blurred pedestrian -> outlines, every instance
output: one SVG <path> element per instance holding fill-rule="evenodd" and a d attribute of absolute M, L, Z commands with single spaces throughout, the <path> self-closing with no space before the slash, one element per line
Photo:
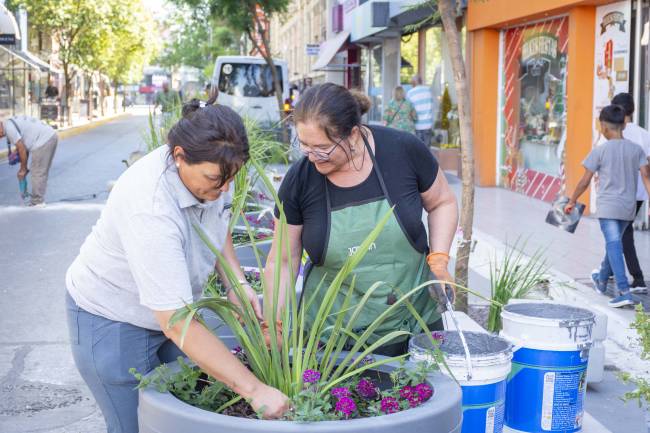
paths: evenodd
<path fill-rule="evenodd" d="M 20 166 L 17 176 L 19 181 L 25 180 L 28 172 L 31 172 L 32 190 L 28 206 L 43 206 L 49 172 L 58 142 L 58 136 L 53 128 L 40 120 L 29 116 L 16 116 L 0 121 L 0 137 L 7 137 L 8 142 L 15 146 L 20 158 Z M 31 163 L 28 170 L 28 163 L 31 156 Z"/>
<path fill-rule="evenodd" d="M 418 138 L 427 146 L 431 145 L 433 121 L 433 96 L 430 88 L 422 84 L 422 78 L 418 75 L 414 75 L 412 79 L 413 88 L 408 91 L 407 98 L 414 106 L 416 113 L 415 131 Z"/>
<path fill-rule="evenodd" d="M 583 162 L 585 172 L 565 208 L 565 213 L 571 213 L 578 199 L 589 187 L 593 175 L 597 172 L 599 177 L 596 200 L 597 215 L 605 241 L 606 253 L 599 271 L 592 273 L 593 288 L 600 294 L 606 294 L 608 276 L 613 273 L 619 294 L 608 302 L 611 307 L 620 307 L 638 303 L 639 299 L 630 292 L 630 285 L 625 272 L 622 238 L 627 227 L 635 219 L 636 211 L 637 175 L 640 171 L 645 188 L 650 192 L 650 171 L 647 155 L 639 145 L 623 138 L 623 130 L 625 126 L 625 111 L 620 105 L 610 105 L 602 109 L 599 117 L 602 133 L 607 140 L 605 143 L 594 148 Z"/>
<path fill-rule="evenodd" d="M 417 115 L 412 103 L 407 99 L 403 86 L 397 86 L 394 90 L 393 97 L 388 104 L 384 112 L 384 120 L 386 126 L 405 131 L 411 133 L 415 133 L 415 122 Z"/>
<path fill-rule="evenodd" d="M 619 105 L 625 110 L 626 120 L 626 125 L 623 131 L 623 138 L 633 142 L 641 146 L 650 161 L 650 132 L 633 122 L 632 116 L 635 110 L 635 106 L 633 96 L 628 93 L 620 93 L 613 98 L 612 104 Z M 647 291 L 645 280 L 637 255 L 634 239 L 634 229 L 633 224 L 629 224 L 623 234 L 622 240 L 623 246 L 623 251 L 628 271 L 632 277 L 632 281 L 630 287 L 632 292 L 643 292 Z M 644 202 L 648 200 L 648 194 L 644 187 L 640 172 L 637 183 L 636 208 L 636 215 L 642 207 Z"/>
<path fill-rule="evenodd" d="M 163 117 L 172 113 L 175 109 L 179 108 L 181 104 L 181 100 L 180 95 L 176 90 L 171 89 L 168 82 L 164 82 L 162 86 L 162 91 L 157 92 L 155 99 L 154 111 L 160 106 Z"/>

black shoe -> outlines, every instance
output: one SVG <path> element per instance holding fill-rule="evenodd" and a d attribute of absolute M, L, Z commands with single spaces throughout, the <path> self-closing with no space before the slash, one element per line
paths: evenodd
<path fill-rule="evenodd" d="M 630 285 L 631 288 L 635 288 L 640 287 L 646 288 L 646 282 L 642 279 L 634 279 Z"/>

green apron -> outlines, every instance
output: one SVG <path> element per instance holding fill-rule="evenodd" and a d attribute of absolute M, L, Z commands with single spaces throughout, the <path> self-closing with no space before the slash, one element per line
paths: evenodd
<path fill-rule="evenodd" d="M 385 227 L 341 289 L 331 313 L 340 311 L 353 276 L 356 277 L 350 306 L 356 306 L 370 287 L 379 280 L 386 283 L 377 289 L 368 301 L 355 325 L 354 333 L 361 334 L 378 316 L 403 295 L 432 277 L 426 261 L 426 255 L 416 250 L 400 223 L 396 212 L 393 212 Z M 324 280 L 319 295 L 324 293 L 346 261 L 357 249 L 393 206 L 376 160 L 365 138 L 365 145 L 370 155 L 384 196 L 372 200 L 349 204 L 342 208 L 332 209 L 328 181 L 324 178 L 328 218 L 327 225 L 326 248 L 323 255 L 322 263 L 308 266 L 303 287 L 303 303 L 310 300 L 322 280 Z M 383 323 L 369 340 L 369 344 L 392 331 L 401 330 L 416 333 L 421 329 L 405 305 L 401 305 Z M 427 324 L 432 324 L 440 319 L 436 303 L 425 288 L 411 297 L 411 302 Z M 306 312 L 308 323 L 312 323 L 320 305 L 317 298 Z M 334 315 L 328 319 L 328 324 L 333 324 L 335 320 Z M 401 339 L 395 339 L 387 347 L 399 343 Z"/>

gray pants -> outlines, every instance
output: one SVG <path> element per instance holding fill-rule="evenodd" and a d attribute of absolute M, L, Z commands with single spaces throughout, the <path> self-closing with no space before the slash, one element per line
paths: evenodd
<path fill-rule="evenodd" d="M 31 152 L 31 165 L 30 169 L 32 185 L 31 204 L 34 205 L 43 203 L 45 194 L 49 172 L 58 142 L 58 137 L 56 132 L 44 145 L 36 149 Z"/>
<path fill-rule="evenodd" d="M 432 136 L 432 130 L 430 129 L 427 129 L 423 130 L 416 130 L 416 135 L 428 148 L 431 144 Z"/>

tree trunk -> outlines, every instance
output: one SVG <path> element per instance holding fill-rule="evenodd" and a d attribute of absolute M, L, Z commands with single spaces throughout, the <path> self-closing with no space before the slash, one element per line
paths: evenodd
<path fill-rule="evenodd" d="M 63 62 L 64 78 L 65 83 L 64 88 L 65 93 L 64 98 L 64 107 L 62 107 L 62 113 L 61 113 L 63 124 L 71 125 L 71 111 L 70 102 L 71 82 L 72 78 L 70 75 L 69 65 L 66 61 L 64 64 Z"/>
<path fill-rule="evenodd" d="M 93 110 L 92 87 L 92 74 L 88 74 L 87 76 L 88 82 L 87 95 L 87 101 L 88 111 L 87 116 L 89 121 L 92 121 L 93 117 Z"/>
<path fill-rule="evenodd" d="M 104 102 L 105 100 L 105 80 L 103 80 L 100 75 L 100 81 L 99 85 L 100 89 L 99 99 L 100 111 L 102 117 L 105 116 Z"/>
<path fill-rule="evenodd" d="M 285 119 L 283 93 L 281 78 L 279 75 L 274 63 L 271 51 L 270 43 L 264 31 L 264 28 L 257 15 L 257 11 L 255 6 L 252 7 L 252 12 L 254 19 L 255 31 L 248 33 L 249 38 L 254 46 L 260 53 L 266 62 L 271 71 L 275 93 L 279 111 L 281 123 L 282 138 L 284 142 L 288 142 L 288 136 L 285 123 Z M 260 33 L 262 45 L 261 48 L 254 36 L 258 32 Z M 263 30 L 259 32 L 261 28 Z"/>
<path fill-rule="evenodd" d="M 118 93 L 117 95 L 118 84 L 117 80 L 114 80 L 113 83 L 114 90 L 113 91 L 113 97 L 114 113 L 118 113 Z M 125 96 L 124 94 L 123 97 Z"/>
<path fill-rule="evenodd" d="M 462 43 L 456 19 L 456 0 L 439 0 L 438 5 L 451 58 L 457 96 L 461 142 L 462 174 L 462 192 L 460 222 L 462 240 L 458 246 L 455 273 L 456 283 L 468 288 L 469 260 L 472 244 L 472 232 L 474 208 L 474 163 L 470 105 L 465 63 L 462 51 Z M 457 295 L 456 304 L 457 309 L 467 312 L 468 306 L 468 299 L 467 292 L 460 290 Z"/>

